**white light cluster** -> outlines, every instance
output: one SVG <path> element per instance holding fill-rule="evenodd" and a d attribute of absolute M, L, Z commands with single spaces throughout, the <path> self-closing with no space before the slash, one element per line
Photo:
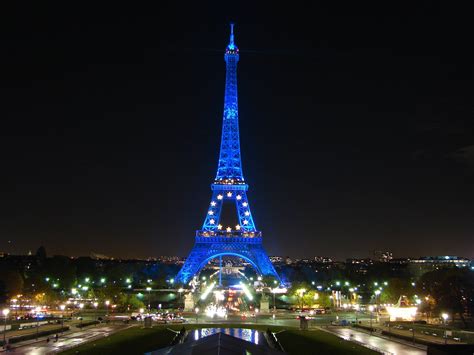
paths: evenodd
<path fill-rule="evenodd" d="M 410 321 L 414 320 L 414 318 L 416 315 L 417 311 L 417 307 L 386 307 L 386 309 L 390 316 L 390 321 L 405 320 Z"/>
<path fill-rule="evenodd" d="M 253 299 L 253 297 L 246 285 L 241 282 L 240 283 L 240 284 L 242 288 L 242 289 L 249 300 L 252 301 Z"/>
<path fill-rule="evenodd" d="M 212 290 L 215 286 L 216 283 L 214 282 L 210 284 L 210 285 L 204 292 L 201 296 L 201 299 L 204 300 L 206 299 Z"/>

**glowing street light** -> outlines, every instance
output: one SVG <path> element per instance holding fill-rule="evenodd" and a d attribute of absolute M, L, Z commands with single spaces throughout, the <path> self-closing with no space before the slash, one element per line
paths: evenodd
<path fill-rule="evenodd" d="M 445 344 L 447 344 L 447 320 L 449 317 L 450 316 L 446 313 L 442 313 L 442 315 L 441 315 L 444 321 L 445 330 L 444 335 L 445 340 Z"/>
<path fill-rule="evenodd" d="M 148 310 L 151 310 L 150 293 L 150 291 L 153 289 L 150 287 L 146 287 L 146 289 L 148 292 Z"/>
<path fill-rule="evenodd" d="M 3 343 L 6 344 L 6 336 L 7 328 L 6 330 L 7 322 L 7 318 L 10 311 L 8 308 L 6 308 L 2 310 L 2 313 L 4 317 L 4 322 L 3 339 Z"/>

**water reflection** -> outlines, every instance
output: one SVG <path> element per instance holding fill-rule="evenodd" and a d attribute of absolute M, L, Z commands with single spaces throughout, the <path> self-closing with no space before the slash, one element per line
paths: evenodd
<path fill-rule="evenodd" d="M 222 332 L 222 333 L 233 336 L 240 339 L 251 342 L 255 344 L 259 344 L 259 332 L 253 329 L 239 328 L 202 328 L 194 330 L 194 335 L 193 339 L 198 340 L 207 336 Z"/>

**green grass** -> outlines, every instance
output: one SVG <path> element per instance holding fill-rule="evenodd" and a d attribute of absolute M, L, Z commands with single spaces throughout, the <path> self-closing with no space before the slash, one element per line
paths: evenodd
<path fill-rule="evenodd" d="M 143 329 L 139 327 L 134 327 L 119 332 L 105 338 L 102 338 L 71 349 L 60 354 L 95 354 L 99 355 L 116 354 L 141 354 L 168 346 L 176 334 L 163 327 L 157 327 L 149 329 Z"/>
<path fill-rule="evenodd" d="M 378 354 L 378 353 L 349 341 L 344 340 L 334 335 L 321 331 L 311 331 L 289 330 L 276 334 L 277 338 L 287 353 L 292 354 L 303 354 L 307 355 L 312 354 L 329 354 L 333 355 L 344 354 L 365 354 L 369 355 Z"/>
<path fill-rule="evenodd" d="M 277 337 L 282 344 L 285 350 L 291 354 L 375 354 L 377 353 L 353 343 L 343 340 L 331 334 L 320 331 L 301 331 L 284 327 L 255 324 L 187 324 L 183 326 L 188 330 L 199 328 L 248 328 L 264 331 L 269 328 L 271 331 L 278 332 Z M 99 355 L 118 354 L 141 354 L 159 349 L 168 346 L 176 334 L 167 329 L 180 330 L 183 325 L 163 325 L 148 329 L 144 329 L 140 327 L 135 327 L 124 330 L 114 334 L 108 337 L 99 339 L 74 348 L 61 353 L 66 355 L 73 354 L 95 354 Z"/>

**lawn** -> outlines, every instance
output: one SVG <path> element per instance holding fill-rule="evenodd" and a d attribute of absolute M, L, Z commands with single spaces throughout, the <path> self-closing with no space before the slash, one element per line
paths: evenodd
<path fill-rule="evenodd" d="M 344 340 L 334 335 L 321 331 L 312 331 L 288 330 L 276 334 L 277 338 L 287 353 L 292 354 L 328 354 L 335 355 L 342 354 L 365 354 L 369 355 L 378 354 L 378 353 L 349 341 Z"/>
<path fill-rule="evenodd" d="M 145 329 L 138 327 L 134 327 L 119 332 L 105 338 L 99 339 L 71 349 L 60 354 L 94 354 L 98 355 L 117 354 L 141 354 L 161 348 L 169 345 L 175 335 L 175 333 L 164 327 L 156 327 L 149 329 Z"/>
<path fill-rule="evenodd" d="M 114 334 L 108 337 L 99 339 L 61 353 L 62 354 L 95 354 L 99 355 L 116 354 L 141 354 L 159 349 L 168 346 L 176 334 L 168 329 L 176 330 L 182 329 L 182 325 L 163 325 L 148 329 L 144 329 L 140 327 L 135 327 L 124 330 Z M 286 351 L 292 354 L 376 354 L 376 353 L 353 343 L 343 340 L 331 334 L 320 331 L 300 331 L 295 329 L 285 330 L 287 327 L 270 326 L 270 330 L 278 332 L 277 336 Z M 201 324 L 198 325 L 188 324 L 184 326 L 188 330 L 199 328 L 213 328 L 217 327 L 228 328 L 250 328 L 265 331 L 268 327 L 267 325 L 253 324 L 207 324 L 209 325 Z"/>

